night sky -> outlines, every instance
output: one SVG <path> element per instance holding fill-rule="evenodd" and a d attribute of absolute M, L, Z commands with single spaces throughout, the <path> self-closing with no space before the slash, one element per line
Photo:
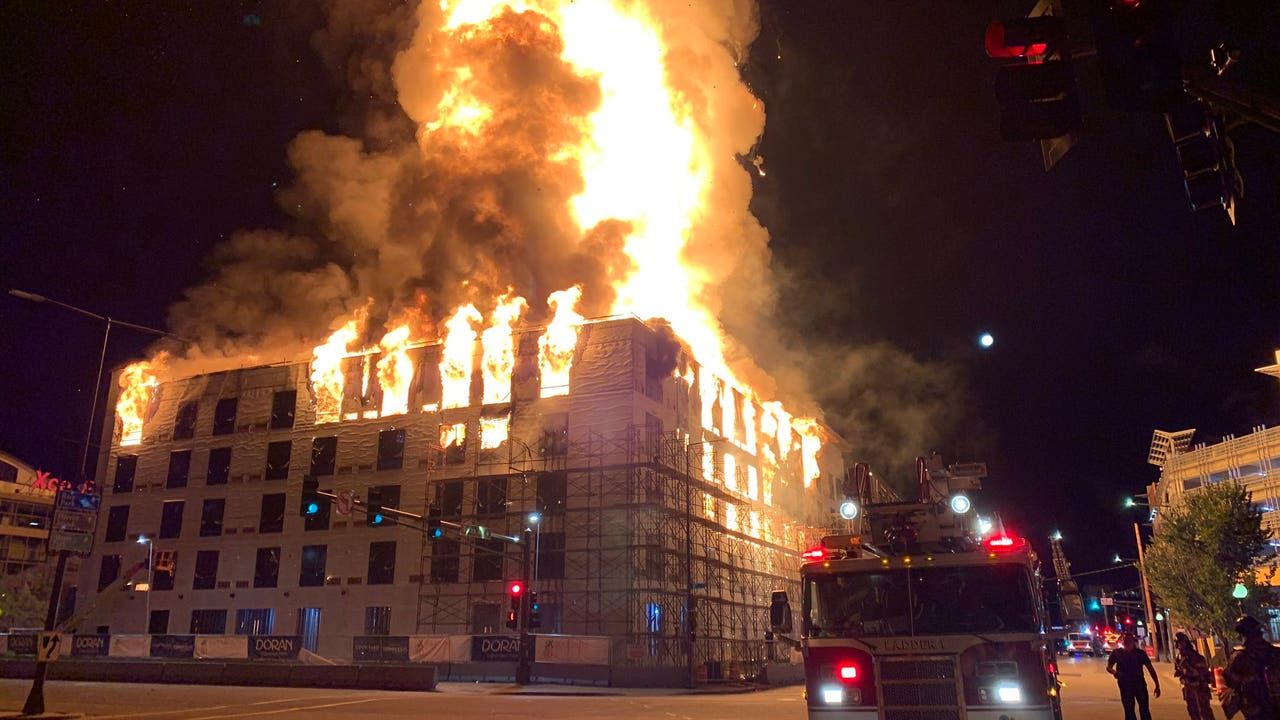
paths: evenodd
<path fill-rule="evenodd" d="M 937 431 L 937 446 L 899 449 L 912 454 L 935 450 L 951 461 L 985 460 L 991 471 L 979 507 L 999 510 L 1008 526 L 1042 539 L 1058 528 L 1076 570 L 1103 567 L 1114 553 L 1132 554 L 1132 516 L 1119 502 L 1158 477 L 1146 460 L 1152 429 L 1197 428 L 1197 443 L 1280 422 L 1277 381 L 1254 372 L 1280 348 L 1280 205 L 1280 141 L 1254 126 L 1232 132 L 1246 189 L 1234 229 L 1220 212 L 1189 213 L 1161 116 L 1113 115 L 1046 174 L 1036 146 L 1001 142 L 993 86 L 997 63 L 983 54 L 982 35 L 988 20 L 1029 9 L 1015 3 L 768 0 L 761 7 L 762 30 L 742 70 L 769 117 L 759 150 L 768 175 L 755 178 L 754 213 L 770 231 L 790 341 L 837 337 L 860 353 L 872 346 L 954 373 L 956 384 L 928 398 L 952 424 Z M 352 100 L 319 60 L 310 40 L 325 19 L 307 3 L 195 3 L 176 11 L 141 2 L 5 4 L 0 13 L 6 37 L 0 69 L 7 101 L 0 113 L 0 287 L 34 292 L 131 323 L 164 328 L 167 307 L 208 274 L 211 251 L 239 228 L 288 228 L 290 220 L 276 205 L 276 192 L 292 180 L 284 148 L 303 129 L 340 132 Z M 104 324 L 54 307 L 0 295 L 5 412 L 0 413 L 0 449 L 62 477 L 74 476 L 88 415 Z M 863 383 L 879 392 L 877 413 L 893 414 L 896 396 L 913 375 L 886 361 Z M 108 369 L 138 358 L 151 337 L 117 327 L 107 350 Z M 990 350 L 975 344 L 984 330 L 996 337 Z"/>

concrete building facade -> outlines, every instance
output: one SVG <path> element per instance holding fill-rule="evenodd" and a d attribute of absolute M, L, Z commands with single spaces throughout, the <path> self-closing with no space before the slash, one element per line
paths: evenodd
<path fill-rule="evenodd" d="M 297 634 L 314 653 L 350 660 L 354 638 L 375 635 L 506 634 L 507 583 L 521 576 L 521 546 L 499 538 L 532 530 L 532 589 L 538 593 L 542 633 L 609 637 L 611 664 L 675 670 L 689 662 L 691 634 L 696 666 L 748 673 L 778 650 L 764 639 L 771 590 L 786 589 L 797 598 L 799 555 L 831 521 L 844 470 L 840 440 L 819 426 L 802 435 L 787 416 L 716 378 L 665 328 L 625 318 L 588 322 L 581 328 L 567 387 L 548 393 L 538 370 L 538 329 L 518 332 L 510 390 L 500 402 L 486 402 L 477 369 L 466 401 L 443 408 L 439 342 L 410 348 L 414 371 L 406 411 L 385 415 L 372 354 L 351 355 L 342 361 L 346 382 L 338 408 L 319 405 L 307 360 L 166 380 L 153 392 L 140 433 L 130 437 L 118 421 L 102 445 L 97 480 L 104 496 L 94 550 L 78 577 L 82 630 L 115 633 Z M 435 504 L 449 528 L 442 539 L 427 539 L 414 522 L 368 528 L 360 508 L 347 517 L 332 506 L 313 518 L 302 518 L 299 506 L 303 475 L 318 477 L 321 489 L 365 499 L 379 487 L 384 505 L 420 515 Z M 95 592 L 150 555 L 153 561 L 124 592 Z M 821 434 L 821 451 L 808 444 Z M 473 370 L 482 358 L 477 341 Z"/>

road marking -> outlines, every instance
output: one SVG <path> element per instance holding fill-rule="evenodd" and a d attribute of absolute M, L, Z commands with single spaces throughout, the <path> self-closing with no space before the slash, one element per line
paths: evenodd
<path fill-rule="evenodd" d="M 343 702 L 301 706 L 268 711 L 214 715 L 210 715 L 194 718 L 190 718 L 187 720 L 219 720 L 227 718 L 252 717 L 257 717 L 287 713 L 315 710 L 373 702 L 386 699 L 385 695 L 380 697 L 365 698 Z"/>
<path fill-rule="evenodd" d="M 146 712 L 133 712 L 122 715 L 92 715 L 93 720 L 115 720 L 162 715 L 173 715 L 183 713 L 205 712 L 240 707 L 231 705 L 221 705 L 195 708 L 175 709 Z M 266 705 L 307 700 L 324 699 L 302 696 L 288 698 L 259 701 L 249 705 Z M 331 695 L 332 698 L 347 697 L 346 695 Z"/>

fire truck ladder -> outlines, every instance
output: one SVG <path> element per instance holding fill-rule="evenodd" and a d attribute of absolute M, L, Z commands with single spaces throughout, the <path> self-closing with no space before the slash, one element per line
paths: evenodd
<path fill-rule="evenodd" d="M 1058 584 L 1058 591 L 1063 622 L 1083 621 L 1086 617 L 1082 597 L 1076 583 L 1070 575 L 1069 565 L 1061 546 L 1061 534 L 1055 533 L 1051 538 L 1051 542 L 1053 561 Z"/>

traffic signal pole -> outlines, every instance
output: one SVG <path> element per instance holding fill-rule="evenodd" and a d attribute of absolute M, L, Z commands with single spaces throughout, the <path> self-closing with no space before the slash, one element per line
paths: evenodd
<path fill-rule="evenodd" d="M 530 632 L 530 602 L 529 598 L 531 594 L 529 588 L 531 561 L 531 532 L 530 528 L 524 528 L 522 542 L 522 559 L 521 580 L 523 589 L 520 595 L 518 618 L 519 634 L 518 660 L 515 675 L 515 680 L 518 685 L 527 685 L 531 683 L 533 650 Z"/>

